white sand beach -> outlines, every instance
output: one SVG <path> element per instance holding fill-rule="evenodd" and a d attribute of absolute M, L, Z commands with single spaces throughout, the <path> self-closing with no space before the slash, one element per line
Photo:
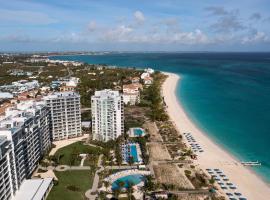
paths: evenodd
<path fill-rule="evenodd" d="M 177 98 L 175 92 L 178 81 L 181 79 L 178 75 L 170 73 L 166 73 L 168 77 L 163 85 L 162 92 L 166 103 L 168 107 L 167 110 L 170 117 L 174 122 L 178 130 L 182 133 L 186 132 L 190 132 L 205 152 L 198 154 L 198 160 L 194 162 L 196 162 L 200 165 L 202 169 L 212 168 L 219 168 L 230 180 L 237 188 L 235 191 L 243 194 L 242 196 L 250 200 L 270 200 L 270 186 L 266 183 L 252 171 L 248 167 L 244 167 L 236 158 L 220 147 L 215 143 L 204 133 L 198 128 L 194 124 L 188 117 L 183 108 Z"/>

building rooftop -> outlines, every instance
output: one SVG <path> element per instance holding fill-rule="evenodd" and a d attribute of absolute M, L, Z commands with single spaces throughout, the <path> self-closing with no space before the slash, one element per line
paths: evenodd
<path fill-rule="evenodd" d="M 141 84 L 139 83 L 133 83 L 131 84 L 127 84 L 123 85 L 123 90 L 127 89 L 131 90 L 135 90 L 142 89 L 143 88 Z"/>
<path fill-rule="evenodd" d="M 44 96 L 44 100 L 48 100 L 57 98 L 62 97 L 64 98 L 72 96 L 79 97 L 80 95 L 78 93 L 70 91 L 65 91 L 67 92 L 58 92 L 52 93 L 47 96 Z"/>
<path fill-rule="evenodd" d="M 109 97 L 113 98 L 114 97 L 119 97 L 120 95 L 119 91 L 115 91 L 110 89 L 106 89 L 104 90 L 96 91 L 94 97 L 100 98 L 104 98 L 104 99 Z"/>
<path fill-rule="evenodd" d="M 36 111 L 42 109 L 45 105 L 45 103 L 43 102 L 27 101 L 25 101 L 9 107 L 5 110 L 5 115 L 1 116 L 0 117 L 0 130 L 8 130 L 12 132 L 13 133 L 23 125 L 25 121 L 33 116 Z"/>
<path fill-rule="evenodd" d="M 33 179 L 25 180 L 22 184 L 19 190 L 16 194 L 14 198 L 16 200 L 42 200 L 46 193 L 50 187 L 51 183 L 52 185 L 53 178 L 47 178 L 43 179 Z"/>

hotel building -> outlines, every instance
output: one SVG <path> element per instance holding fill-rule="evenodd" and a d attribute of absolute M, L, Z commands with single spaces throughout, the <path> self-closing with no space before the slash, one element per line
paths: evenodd
<path fill-rule="evenodd" d="M 91 97 L 92 120 L 92 132 L 94 140 L 106 141 L 113 140 L 120 136 L 120 135 L 124 133 L 124 119 L 123 96 L 118 92 L 120 91 L 116 91 L 105 89 L 107 90 L 96 91 L 94 96 Z"/>
<path fill-rule="evenodd" d="M 47 106 L 49 107 L 50 111 L 51 121 L 51 125 L 52 139 L 55 140 L 60 140 L 77 137 L 82 135 L 81 124 L 81 116 L 80 99 L 80 95 L 74 92 L 57 92 L 59 93 L 54 93 L 44 97 Z"/>
<path fill-rule="evenodd" d="M 143 86 L 139 83 L 131 83 L 133 84 L 129 84 L 123 85 L 123 100 L 124 104 L 136 105 L 134 104 L 139 103 L 140 103 L 140 90 L 144 89 L 143 88 Z"/>
<path fill-rule="evenodd" d="M 1 173 L 2 176 L 0 186 L 4 193 L 3 199 L 10 199 L 8 194 L 14 195 L 15 191 L 19 189 L 25 179 L 30 178 L 32 174 L 37 167 L 39 161 L 49 148 L 51 144 L 49 124 L 49 111 L 44 102 L 40 102 L 26 101 L 9 108 L 6 110 L 5 115 L 0 117 L 0 134 L 1 140 L 0 144 L 1 152 L 1 164 L 3 164 L 1 168 L 5 173 Z"/>
<path fill-rule="evenodd" d="M 11 142 L 7 140 L 8 139 L 4 136 L 0 136 L 0 199 L 11 199 L 15 192 L 17 187 L 16 177 L 15 164 L 14 159 L 14 155 L 12 151 L 12 146 Z"/>

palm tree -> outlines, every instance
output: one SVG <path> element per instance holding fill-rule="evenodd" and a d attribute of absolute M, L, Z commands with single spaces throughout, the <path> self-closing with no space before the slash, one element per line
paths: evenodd
<path fill-rule="evenodd" d="M 118 198 L 119 194 L 120 194 L 120 190 L 118 189 L 113 189 L 113 193 L 116 198 Z"/>
<path fill-rule="evenodd" d="M 153 191 L 155 189 L 155 185 L 154 185 L 152 176 L 148 175 L 150 176 L 146 176 L 146 178 L 144 182 L 144 188 L 145 192 L 149 191 Z"/>
<path fill-rule="evenodd" d="M 127 183 L 127 188 L 128 196 L 129 200 L 131 200 L 131 195 L 132 197 L 134 183 L 129 181 Z"/>
<path fill-rule="evenodd" d="M 125 182 L 123 181 L 118 181 L 117 183 L 120 191 L 124 188 L 125 184 Z"/>
<path fill-rule="evenodd" d="M 104 181 L 104 185 L 106 189 L 106 192 L 108 192 L 108 188 L 110 184 L 108 181 Z"/>
<path fill-rule="evenodd" d="M 215 180 L 213 176 L 211 176 L 211 180 L 210 178 L 209 183 L 213 186 L 215 182 Z"/>
<path fill-rule="evenodd" d="M 131 166 L 134 162 L 134 157 L 132 156 L 130 156 L 128 160 L 129 165 Z"/>

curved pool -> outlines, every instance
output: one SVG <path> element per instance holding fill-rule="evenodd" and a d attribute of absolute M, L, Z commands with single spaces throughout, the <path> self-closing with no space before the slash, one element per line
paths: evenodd
<path fill-rule="evenodd" d="M 118 179 L 112 183 L 112 190 L 119 189 L 119 182 L 124 182 L 125 184 L 124 183 L 124 188 L 128 188 L 129 184 L 132 183 L 134 185 L 136 185 L 145 180 L 145 176 L 140 174 L 132 174 L 134 175 L 130 175 L 124 176 Z"/>

